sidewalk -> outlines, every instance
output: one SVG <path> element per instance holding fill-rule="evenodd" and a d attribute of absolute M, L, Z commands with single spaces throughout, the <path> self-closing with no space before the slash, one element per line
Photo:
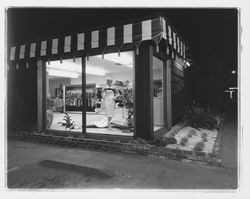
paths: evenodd
<path fill-rule="evenodd" d="M 237 118 L 237 112 L 229 109 L 226 113 L 225 115 L 224 122 L 224 128 L 222 132 L 223 139 L 222 140 L 222 166 L 229 168 L 233 168 L 237 169 L 238 155 L 237 157 L 238 149 L 238 137 Z"/>
<path fill-rule="evenodd" d="M 119 153 L 111 153 L 73 148 L 69 147 L 10 140 L 8 140 L 8 188 L 97 188 L 101 189 L 106 188 L 139 189 L 229 189 L 233 189 L 237 188 L 237 169 L 218 167 L 212 167 L 171 160 L 164 160 L 157 158 Z M 51 160 L 70 165 L 77 165 L 77 170 L 71 169 L 76 167 L 68 166 L 69 169 L 62 169 L 62 167 L 57 167 L 58 163 L 51 167 L 45 167 L 40 163 L 46 161 L 51 163 Z M 111 178 L 102 178 L 98 173 L 104 173 L 113 174 Z"/>

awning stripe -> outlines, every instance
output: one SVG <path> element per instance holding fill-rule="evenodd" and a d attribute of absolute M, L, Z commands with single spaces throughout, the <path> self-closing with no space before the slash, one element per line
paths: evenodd
<path fill-rule="evenodd" d="M 107 46 L 115 45 L 115 27 L 111 27 L 107 29 Z"/>
<path fill-rule="evenodd" d="M 173 40 L 173 46 L 176 51 L 176 34 L 173 30 L 172 34 Z"/>
<path fill-rule="evenodd" d="M 25 45 L 21 45 L 20 48 L 19 59 L 24 59 L 25 55 Z"/>
<path fill-rule="evenodd" d="M 136 24 L 132 24 L 132 36 L 133 34 L 132 39 L 132 43 L 137 47 L 141 44 L 142 40 L 142 24 L 140 23 L 134 23 Z"/>
<path fill-rule="evenodd" d="M 183 45 L 183 54 L 184 60 L 186 57 L 186 48 L 184 43 Z"/>
<path fill-rule="evenodd" d="M 99 46 L 99 32 L 97 29 L 96 31 L 92 31 L 91 34 L 91 48 L 98 48 Z"/>
<path fill-rule="evenodd" d="M 168 40 L 170 45 L 172 45 L 173 41 L 172 43 L 172 31 L 170 26 L 168 24 Z"/>
<path fill-rule="evenodd" d="M 31 43 L 30 46 L 30 55 L 29 56 L 30 58 L 35 57 L 36 47 L 36 43 Z"/>
<path fill-rule="evenodd" d="M 183 42 L 181 40 L 181 56 L 183 56 Z"/>
<path fill-rule="evenodd" d="M 176 34 L 177 44 L 177 51 L 179 54 L 180 51 L 180 49 L 179 44 L 180 46 L 179 39 L 179 38 Z"/>
<path fill-rule="evenodd" d="M 132 24 L 126 24 L 128 25 L 124 25 L 123 28 L 124 32 L 123 30 L 124 35 L 123 33 L 124 36 L 123 37 L 123 43 L 132 43 L 132 38 L 133 34 L 132 29 Z"/>
<path fill-rule="evenodd" d="M 183 40 L 180 37 L 169 22 L 165 18 L 161 17 L 154 18 L 145 20 L 139 22 L 109 27 L 93 31 L 82 32 L 74 34 L 51 38 L 44 40 L 21 45 L 22 46 L 15 46 L 10 47 L 9 54 L 9 60 L 27 59 L 36 57 L 45 56 L 49 59 L 51 55 L 58 55 L 62 57 L 64 53 L 75 53 L 78 51 L 86 51 L 85 53 L 89 54 L 102 51 L 101 52 L 105 53 L 107 47 L 114 46 L 119 49 L 125 47 L 131 48 L 133 44 L 137 49 L 142 42 L 148 40 L 152 40 L 157 45 L 156 47 L 159 51 L 159 42 L 163 39 L 170 45 L 168 50 L 173 50 L 174 52 L 179 54 L 180 56 L 184 56 L 185 52 L 185 48 Z"/>
<path fill-rule="evenodd" d="M 152 38 L 152 25 L 151 27 L 152 23 L 152 20 L 145 20 L 147 21 L 142 21 L 142 41 L 147 40 L 151 40 Z"/>
<path fill-rule="evenodd" d="M 58 52 L 58 38 L 54 39 L 52 41 L 52 52 L 50 53 L 54 54 L 57 54 Z"/>
<path fill-rule="evenodd" d="M 41 47 L 40 56 L 45 56 L 46 55 L 47 41 L 42 41 L 41 43 Z"/>
<path fill-rule="evenodd" d="M 70 52 L 71 50 L 71 36 L 66 36 L 64 40 L 64 52 Z"/>
<path fill-rule="evenodd" d="M 15 55 L 16 47 L 14 45 L 12 48 L 11 46 L 10 55 L 10 60 L 15 60 Z"/>
<path fill-rule="evenodd" d="M 84 33 L 80 33 L 78 34 L 77 35 L 77 50 L 79 51 L 80 50 L 84 50 L 84 45 L 85 39 L 84 41 L 85 35 Z"/>
<path fill-rule="evenodd" d="M 163 29 L 162 33 L 163 32 L 162 36 L 166 41 L 167 39 L 167 34 L 166 30 L 167 32 L 166 27 L 166 20 L 162 17 L 161 16 L 161 21 Z"/>

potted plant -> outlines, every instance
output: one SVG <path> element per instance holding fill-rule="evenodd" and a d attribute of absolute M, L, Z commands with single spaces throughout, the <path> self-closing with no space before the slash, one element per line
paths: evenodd
<path fill-rule="evenodd" d="M 75 129 L 75 123 L 76 122 L 72 121 L 71 116 L 66 113 L 65 112 L 64 119 L 63 117 L 64 122 L 59 122 L 57 123 L 62 125 L 60 126 L 64 126 L 66 130 L 70 130 Z"/>

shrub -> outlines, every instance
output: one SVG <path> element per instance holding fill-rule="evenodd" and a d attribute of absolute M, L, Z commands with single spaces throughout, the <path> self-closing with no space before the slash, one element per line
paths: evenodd
<path fill-rule="evenodd" d="M 205 136 L 202 140 L 203 142 L 207 142 L 208 141 L 206 137 Z"/>
<path fill-rule="evenodd" d="M 176 130 L 175 128 L 169 135 L 171 136 L 169 137 L 174 137 L 178 132 L 177 128 Z"/>
<path fill-rule="evenodd" d="M 188 141 L 188 137 L 183 137 L 181 140 L 180 145 L 185 146 Z"/>
<path fill-rule="evenodd" d="M 196 135 L 196 133 L 197 133 L 195 129 L 191 129 L 190 131 L 189 129 L 189 133 L 193 134 L 191 135 Z"/>
<path fill-rule="evenodd" d="M 186 111 L 184 115 L 183 122 L 183 126 L 189 126 L 194 128 L 198 130 L 201 128 L 207 129 L 209 130 L 213 130 L 218 128 L 217 122 L 216 119 L 209 114 L 208 113 L 198 112 L 193 111 L 193 109 L 189 109 L 191 110 Z"/>
<path fill-rule="evenodd" d="M 189 131 L 188 136 L 190 139 L 193 135 L 193 133 L 191 132 L 190 133 Z"/>
<path fill-rule="evenodd" d="M 201 137 L 204 138 L 208 137 L 207 136 L 207 134 L 206 133 L 202 133 Z"/>
<path fill-rule="evenodd" d="M 195 145 L 194 150 L 195 151 L 203 151 L 205 144 L 204 146 L 204 142 L 199 142 Z"/>

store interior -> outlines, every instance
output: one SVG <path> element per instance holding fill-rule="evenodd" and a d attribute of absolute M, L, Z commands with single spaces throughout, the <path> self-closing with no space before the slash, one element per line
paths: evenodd
<path fill-rule="evenodd" d="M 105 134 L 126 135 L 133 136 L 133 79 L 134 75 L 133 68 L 133 55 L 131 51 L 128 52 L 113 53 L 103 55 L 91 56 L 86 61 L 86 92 L 85 96 L 86 114 L 86 132 L 91 133 Z M 76 58 L 75 60 L 71 59 L 65 60 L 52 61 L 46 63 L 47 85 L 47 129 L 53 130 L 82 132 L 82 110 L 83 106 L 82 89 L 82 75 L 81 58 Z M 111 123 L 111 128 L 107 128 L 107 120 L 105 107 L 103 106 L 102 99 L 102 90 L 107 87 L 106 78 L 112 79 L 112 86 L 116 91 L 114 107 L 114 112 Z"/>
<path fill-rule="evenodd" d="M 47 129 L 54 130 L 65 131 L 82 132 L 82 118 L 83 100 L 85 100 L 86 116 L 86 132 L 91 133 L 103 134 L 124 135 L 133 136 L 134 127 L 134 79 L 133 51 L 126 52 L 105 54 L 104 55 L 90 56 L 86 62 L 86 88 L 85 99 L 83 99 L 82 90 L 82 73 L 81 58 L 52 61 L 46 63 L 47 111 Z M 158 130 L 164 125 L 163 118 L 163 99 L 162 90 L 163 74 L 163 65 L 162 61 L 154 57 L 153 59 L 154 105 L 154 130 Z M 103 91 L 107 86 L 107 79 L 112 79 L 112 88 L 115 88 L 114 107 L 113 114 L 111 122 L 111 126 L 108 126 L 107 109 L 103 100 Z"/>

